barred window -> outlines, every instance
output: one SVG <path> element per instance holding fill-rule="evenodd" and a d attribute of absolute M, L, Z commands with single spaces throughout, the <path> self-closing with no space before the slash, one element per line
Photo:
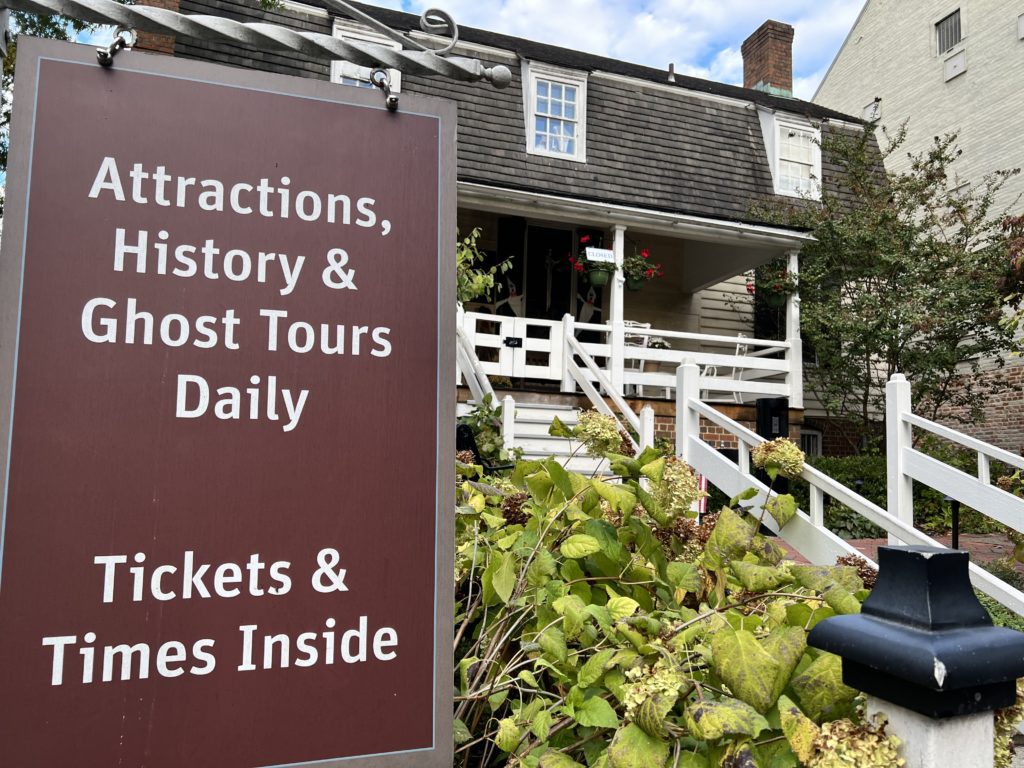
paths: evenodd
<path fill-rule="evenodd" d="M 936 25 L 936 31 L 938 52 L 939 56 L 944 54 L 956 46 L 962 39 L 960 16 L 960 10 L 958 9 L 951 14 L 940 21 Z"/>

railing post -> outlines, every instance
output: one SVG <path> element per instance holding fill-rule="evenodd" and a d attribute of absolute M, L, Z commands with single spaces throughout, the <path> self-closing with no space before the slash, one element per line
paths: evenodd
<path fill-rule="evenodd" d="M 624 395 L 624 380 L 625 328 L 623 321 L 619 320 L 611 322 L 610 337 L 610 352 L 608 378 L 614 391 L 620 395 Z"/>
<path fill-rule="evenodd" d="M 515 443 L 515 403 L 514 398 L 510 395 L 506 395 L 502 401 L 502 426 L 503 448 L 508 449 L 513 448 Z"/>
<path fill-rule="evenodd" d="M 609 283 L 610 290 L 609 301 L 609 319 L 611 328 L 609 370 L 609 379 L 615 392 L 620 395 L 624 394 L 624 341 L 625 337 L 624 314 L 624 286 L 625 282 L 622 268 L 624 257 L 626 227 L 622 225 L 613 225 L 613 249 L 616 269 Z"/>
<path fill-rule="evenodd" d="M 700 370 L 692 358 L 684 358 L 683 363 L 676 369 L 676 455 L 691 464 L 691 457 L 690 438 L 698 439 L 700 435 L 700 417 L 691 407 L 689 402 L 699 400 L 699 386 Z"/>
<path fill-rule="evenodd" d="M 568 340 L 574 338 L 574 318 L 571 314 L 567 313 L 563 317 L 562 321 L 563 333 L 562 342 L 563 346 L 562 365 L 562 376 L 560 388 L 560 392 L 575 392 L 576 388 L 575 383 L 569 369 L 570 365 L 573 360 L 573 351 Z"/>
<path fill-rule="evenodd" d="M 911 413 L 911 386 L 903 374 L 894 374 L 886 385 L 886 431 L 887 453 L 887 505 L 889 514 L 913 528 L 913 482 L 906 472 L 904 456 L 906 450 L 912 448 L 912 427 L 904 421 L 904 415 Z M 890 533 L 888 538 L 891 545 L 904 543 Z"/>
<path fill-rule="evenodd" d="M 465 316 L 465 311 L 461 302 L 457 302 L 456 307 L 456 334 L 457 332 L 456 343 L 457 350 L 456 359 L 456 386 L 462 385 L 463 381 L 461 368 L 459 364 L 459 358 L 458 351 L 460 347 L 460 341 L 458 337 L 458 333 L 463 327 Z"/>
<path fill-rule="evenodd" d="M 791 408 L 803 409 L 803 371 L 802 346 L 800 324 L 800 296 L 798 291 L 788 296 L 786 306 L 786 340 L 790 345 L 788 351 L 789 372 L 787 376 L 787 382 L 789 386 L 789 404 Z M 796 277 L 799 273 L 799 251 L 789 251 L 788 256 L 788 271 Z"/>
<path fill-rule="evenodd" d="M 858 613 L 824 619 L 809 632 L 808 645 L 842 656 L 842 682 L 867 694 L 867 714 L 883 713 L 889 720 L 888 731 L 901 739 L 900 752 L 908 768 L 933 768 L 946 765 L 961 768 L 992 768 L 994 761 L 993 736 L 993 710 L 1011 705 L 1016 700 L 1016 679 L 1024 674 L 1024 634 L 992 625 L 991 618 L 975 596 L 968 575 L 968 553 L 937 547 L 880 547 L 878 582 Z"/>
<path fill-rule="evenodd" d="M 649 405 L 645 405 L 640 412 L 639 447 L 641 451 L 654 445 L 655 427 L 655 416 L 653 408 Z"/>

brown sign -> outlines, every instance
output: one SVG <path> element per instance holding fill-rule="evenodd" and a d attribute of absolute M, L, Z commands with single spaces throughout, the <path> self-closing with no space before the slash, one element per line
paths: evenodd
<path fill-rule="evenodd" d="M 46 768 L 66 765 L 247 768 L 290 765 L 451 766 L 452 376 L 454 211 L 454 108 L 404 94 L 398 113 L 387 112 L 380 92 L 126 52 L 104 70 L 89 47 L 21 41 L 0 280 L 0 382 L 3 531 L 0 588 L 0 756 L 10 768 Z"/>

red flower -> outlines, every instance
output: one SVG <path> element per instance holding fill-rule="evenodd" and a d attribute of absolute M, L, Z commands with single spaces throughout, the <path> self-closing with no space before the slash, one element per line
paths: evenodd
<path fill-rule="evenodd" d="M 641 257 L 645 259 L 649 258 L 649 253 L 648 249 L 642 249 L 640 253 Z"/>
<path fill-rule="evenodd" d="M 752 296 L 755 292 L 755 283 L 749 280 L 746 284 L 746 291 Z"/>
<path fill-rule="evenodd" d="M 590 235 L 582 235 L 579 241 L 581 244 L 585 244 L 589 242 L 591 238 L 590 239 Z"/>
<path fill-rule="evenodd" d="M 582 273 L 584 272 L 584 267 L 582 263 L 577 263 L 573 266 L 577 272 Z"/>

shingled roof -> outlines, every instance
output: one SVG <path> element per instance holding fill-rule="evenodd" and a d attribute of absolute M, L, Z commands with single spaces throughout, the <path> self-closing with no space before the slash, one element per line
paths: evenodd
<path fill-rule="evenodd" d="M 477 29 L 460 26 L 460 41 L 512 53 L 521 60 L 546 63 L 590 74 L 587 86 L 587 158 L 585 163 L 527 153 L 520 67 L 512 65 L 513 81 L 502 91 L 486 83 L 466 83 L 404 75 L 401 90 L 456 100 L 459 108 L 458 178 L 462 181 L 490 186 L 663 211 L 739 221 L 754 221 L 750 207 L 775 193 L 755 105 L 817 120 L 861 121 L 808 102 L 680 75 L 670 84 L 665 71 Z M 328 66 L 299 57 L 219 44 L 179 40 L 175 55 L 309 77 L 328 77 Z M 331 34 L 329 17 L 282 10 L 264 12 L 242 0 L 181 0 L 181 12 L 214 14 L 244 20 L 263 20 Z M 419 30 L 419 16 L 365 5 L 358 7 L 398 31 Z M 319 0 L 307 0 L 305 4 L 319 6 Z"/>

